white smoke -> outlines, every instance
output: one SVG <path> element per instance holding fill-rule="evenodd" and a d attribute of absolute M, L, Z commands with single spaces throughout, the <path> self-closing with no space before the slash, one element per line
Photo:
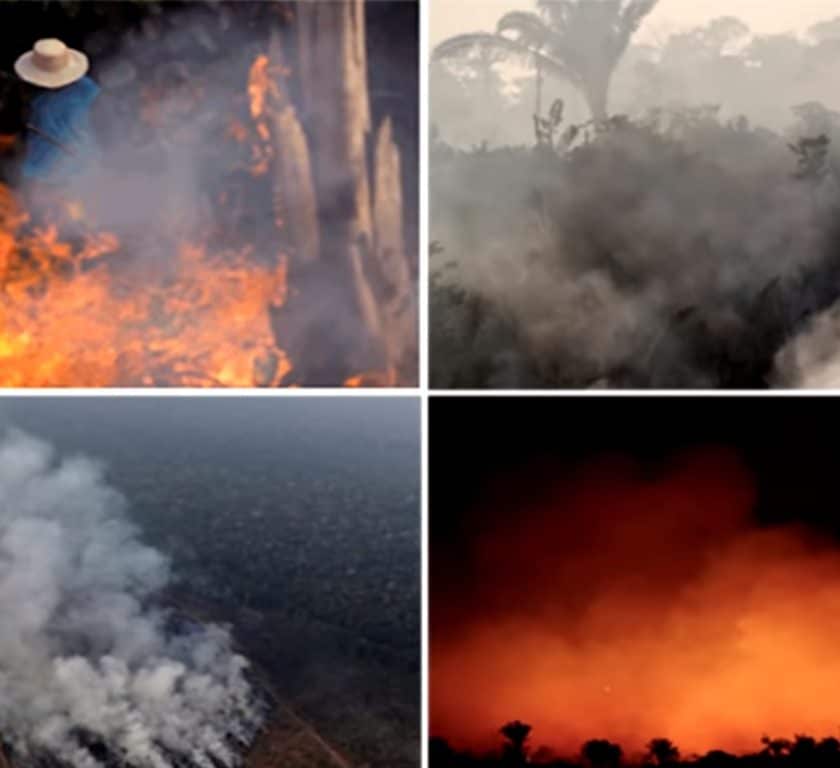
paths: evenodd
<path fill-rule="evenodd" d="M 22 433 L 10 430 L 0 438 L 0 736 L 23 760 L 45 753 L 76 767 L 89 768 L 102 763 L 82 742 L 95 743 L 125 764 L 161 768 L 186 761 L 197 766 L 232 765 L 260 723 L 259 708 L 245 674 L 247 660 L 233 652 L 230 635 L 218 626 L 209 625 L 174 631 L 164 612 L 149 605 L 149 599 L 169 582 L 169 564 L 161 554 L 139 541 L 137 531 L 124 515 L 125 499 L 105 482 L 101 466 L 85 458 L 58 459 L 49 445 Z"/>
<path fill-rule="evenodd" d="M 840 302 L 812 319 L 806 328 L 783 347 L 775 358 L 775 366 L 776 386 L 784 388 L 825 389 L 834 389 L 840 385 Z"/>

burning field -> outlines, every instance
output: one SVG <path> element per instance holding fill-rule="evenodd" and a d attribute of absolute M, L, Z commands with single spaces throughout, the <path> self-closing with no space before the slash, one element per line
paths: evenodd
<path fill-rule="evenodd" d="M 493 400 L 492 428 L 484 401 L 461 402 L 455 409 L 438 400 L 432 409 L 430 722 L 434 741 L 439 766 L 474 765 L 451 749 L 491 755 L 503 742 L 498 730 L 516 719 L 532 727 L 532 762 L 581 759 L 587 766 L 647 763 L 677 764 L 679 757 L 709 765 L 733 765 L 736 756 L 753 755 L 752 761 L 791 756 L 791 765 L 818 765 L 815 739 L 823 739 L 821 750 L 837 755 L 838 714 L 835 693 L 840 676 L 836 642 L 840 604 L 840 539 L 832 468 L 838 455 L 828 430 L 806 428 L 838 406 L 833 400 L 792 403 L 720 400 L 552 401 Z M 667 740 L 680 751 L 656 759 L 656 740 Z M 507 729 L 509 757 L 523 754 L 514 730 Z M 505 445 L 488 450 L 489 430 L 506 435 Z M 810 742 L 812 759 L 801 757 Z"/>
<path fill-rule="evenodd" d="M 89 3 L 71 15 L 58 3 L 39 19 L 26 4 L 1 10 L 17 27 L 15 46 L 24 51 L 33 43 L 23 33 L 55 34 L 90 52 L 92 78 L 103 87 L 94 106 L 98 154 L 59 185 L 27 181 L 19 173 L 26 142 L 26 101 L 15 95 L 19 84 L 4 79 L 0 93 L 5 135 L 0 166 L 0 387 L 120 386 L 243 387 L 312 386 L 407 386 L 416 382 L 416 251 L 413 195 L 403 192 L 416 176 L 411 150 L 416 143 L 416 73 L 399 60 L 392 65 L 404 88 L 395 100 L 379 71 L 393 54 L 380 40 L 393 24 L 410 36 L 413 4 L 401 4 L 404 12 L 370 9 L 360 0 L 326 4 L 276 3 Z"/>

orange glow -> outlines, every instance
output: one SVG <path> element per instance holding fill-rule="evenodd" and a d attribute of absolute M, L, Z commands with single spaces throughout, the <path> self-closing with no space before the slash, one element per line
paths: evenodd
<path fill-rule="evenodd" d="M 274 267 L 256 264 L 248 250 L 210 254 L 201 246 L 185 244 L 180 247 L 172 265 L 148 283 L 140 283 L 111 265 L 121 246 L 115 236 L 105 233 L 88 236 L 84 246 L 77 250 L 59 238 L 55 227 L 22 231 L 29 220 L 7 188 L 0 187 L 0 343 L 0 386 L 111 386 L 134 385 L 203 386 L 273 386 L 282 383 L 293 367 L 283 351 L 275 347 L 268 310 L 282 305 L 286 296 L 286 267 L 282 257 Z"/>
<path fill-rule="evenodd" d="M 13 149 L 17 141 L 17 137 L 13 134 L 0 134 L 0 154 L 8 152 Z"/>
<path fill-rule="evenodd" d="M 527 476 L 494 491 L 487 503 L 504 510 L 503 523 L 487 526 L 475 539 L 470 559 L 471 587 L 452 586 L 453 595 L 432 595 L 430 712 L 432 734 L 443 736 L 460 748 L 487 749 L 499 744 L 498 727 L 517 717 L 534 726 L 532 742 L 574 755 L 588 738 L 607 738 L 620 743 L 628 754 L 641 751 L 652 737 L 669 737 L 686 754 L 720 748 L 741 754 L 759 750 L 761 736 L 837 735 L 840 724 L 835 698 L 840 682 L 840 549 L 816 542 L 806 531 L 791 527 L 757 528 L 752 520 L 754 492 L 750 474 L 732 453 L 710 450 L 681 458 L 653 476 L 628 460 L 599 461 L 536 489 Z"/>
<path fill-rule="evenodd" d="M 250 114 L 254 122 L 255 129 L 258 140 L 252 146 L 252 154 L 251 173 L 255 176 L 260 176 L 266 174 L 270 168 L 274 153 L 268 121 L 269 109 L 269 101 L 279 99 L 280 94 L 279 87 L 271 71 L 268 55 L 258 55 L 252 64 L 249 73 L 247 90 L 249 99 Z"/>
<path fill-rule="evenodd" d="M 267 94 L 271 91 L 272 82 L 268 72 L 269 58 L 265 55 L 259 55 L 252 64 L 249 74 L 248 91 L 250 103 L 250 109 L 251 117 L 256 119 L 262 116 L 265 110 L 265 102 Z"/>

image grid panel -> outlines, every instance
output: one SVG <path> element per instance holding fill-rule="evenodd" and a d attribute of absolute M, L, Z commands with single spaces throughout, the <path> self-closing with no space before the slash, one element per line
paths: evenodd
<path fill-rule="evenodd" d="M 0 3 L 0 329 L 0 387 L 418 387 L 419 2 L 251 0 L 49 0 Z"/>
<path fill-rule="evenodd" d="M 840 597 L 840 522 L 836 501 L 837 444 L 832 416 L 840 406 L 837 397 L 479 397 L 431 397 L 429 420 L 429 768 L 524 766 L 607 768 L 663 765 L 687 768 L 834 765 L 838 757 L 835 689 L 840 671 L 835 651 Z"/>
<path fill-rule="evenodd" d="M 4 397 L 0 399 L 0 762 L 7 768 L 88 768 L 325 767 L 420 768 L 420 402 L 415 397 Z"/>
<path fill-rule="evenodd" d="M 840 382 L 837 354 L 840 181 L 840 18 L 835 0 L 809 0 L 803 3 L 704 0 L 429 0 L 429 362 L 431 387 L 441 390 L 735 390 L 836 388 Z"/>

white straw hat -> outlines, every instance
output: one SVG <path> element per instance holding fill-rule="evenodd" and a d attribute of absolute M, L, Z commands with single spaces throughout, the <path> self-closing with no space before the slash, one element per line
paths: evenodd
<path fill-rule="evenodd" d="M 22 80 L 41 87 L 52 89 L 63 87 L 82 78 L 88 70 L 89 65 L 87 57 L 79 51 L 69 48 L 60 40 L 53 38 L 37 40 L 32 50 L 19 57 L 15 63 L 15 71 Z"/>

